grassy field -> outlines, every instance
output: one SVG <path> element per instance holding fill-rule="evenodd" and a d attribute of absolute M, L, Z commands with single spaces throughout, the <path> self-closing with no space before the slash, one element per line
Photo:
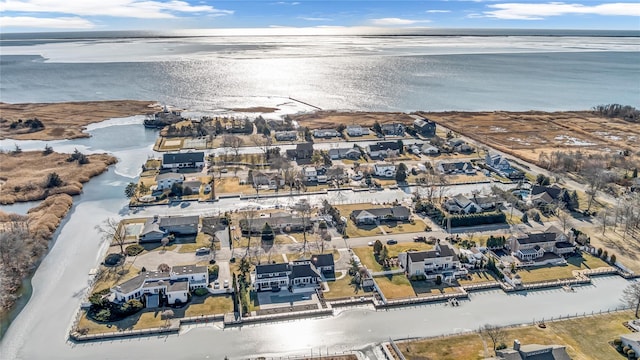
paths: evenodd
<path fill-rule="evenodd" d="M 567 259 L 567 265 L 551 265 L 519 269 L 517 273 L 522 279 L 523 283 L 531 283 L 557 280 L 562 279 L 569 279 L 574 277 L 573 272 L 577 270 L 593 269 L 610 266 L 600 259 L 589 254 L 583 253 L 582 256 L 575 256 Z"/>
<path fill-rule="evenodd" d="M 198 248 L 203 247 L 209 247 L 211 243 L 212 236 L 206 234 L 199 231 L 195 239 L 195 242 L 182 244 L 179 248 L 178 252 L 183 253 L 191 253 L 195 252 Z"/>
<path fill-rule="evenodd" d="M 187 317 L 202 315 L 222 314 L 233 311 L 233 301 L 231 295 L 209 295 L 204 297 L 193 296 L 191 301 L 184 311 L 184 316 Z"/>
<path fill-rule="evenodd" d="M 483 283 L 494 281 L 496 281 L 496 280 L 493 275 L 489 272 L 485 271 L 475 271 L 468 274 L 472 277 L 469 279 L 459 279 L 458 282 L 461 285 L 467 285 Z"/>
<path fill-rule="evenodd" d="M 382 231 L 379 226 L 375 225 L 364 225 L 356 226 L 354 222 L 350 218 L 347 223 L 346 235 L 350 238 L 367 237 L 379 235 L 383 235 Z"/>
<path fill-rule="evenodd" d="M 362 289 L 351 283 L 353 277 L 346 275 L 341 279 L 334 281 L 330 281 L 327 283 L 329 287 L 330 291 L 324 293 L 325 299 L 333 299 L 346 298 L 350 297 L 368 295 L 372 292 L 366 292 Z"/>
<path fill-rule="evenodd" d="M 389 258 L 397 257 L 400 252 L 413 251 L 432 250 L 433 245 L 422 243 L 400 243 L 393 245 L 386 245 L 382 238 L 383 245 L 387 247 Z M 382 266 L 375 259 L 372 246 L 368 246 L 366 247 L 357 247 L 352 249 L 359 258 L 363 265 L 375 272 L 384 270 Z"/>
<path fill-rule="evenodd" d="M 239 179 L 235 177 L 231 178 L 215 178 L 215 191 L 217 195 L 228 193 L 237 194 L 241 193 L 246 194 L 251 194 L 256 193 L 252 186 L 248 185 L 239 185 Z"/>
<path fill-rule="evenodd" d="M 385 296 L 388 300 L 394 299 L 398 299 L 411 297 L 415 297 L 416 294 L 412 286 L 410 281 L 402 274 L 393 275 L 376 277 L 374 279 Z"/>
<path fill-rule="evenodd" d="M 516 338 L 523 344 L 553 344 L 566 345 L 569 356 L 575 360 L 620 360 L 624 359 L 608 343 L 621 334 L 631 332 L 621 324 L 633 317 L 632 312 L 629 311 L 548 323 L 545 329 L 532 326 L 510 329 L 506 333 L 504 341 L 510 347 Z M 399 347 L 407 359 L 418 359 L 471 360 L 482 359 L 484 354 L 484 348 L 481 336 L 477 334 L 467 334 L 465 335 L 400 343 Z M 492 341 L 486 337 L 485 341 L 490 355 L 492 355 Z"/>
<path fill-rule="evenodd" d="M 384 224 L 380 226 L 387 234 L 393 234 L 410 233 L 421 232 L 425 231 L 426 224 L 421 220 L 416 219 L 413 224 L 411 223 L 400 223 L 396 226 L 391 226 Z"/>
<path fill-rule="evenodd" d="M 167 322 L 161 318 L 161 310 L 150 310 L 148 311 L 142 311 L 119 321 L 108 323 L 99 323 L 94 321 L 86 316 L 86 313 L 83 313 L 77 327 L 79 329 L 86 329 L 88 334 L 94 334 L 105 333 L 129 330 L 136 330 L 163 327 Z"/>
<path fill-rule="evenodd" d="M 102 267 L 103 271 L 99 277 L 97 277 L 92 292 L 95 292 L 113 287 L 115 284 L 123 282 L 128 280 L 136 276 L 140 273 L 140 269 L 130 264 L 125 264 L 122 269 L 120 267 L 114 268 L 110 268 Z"/>

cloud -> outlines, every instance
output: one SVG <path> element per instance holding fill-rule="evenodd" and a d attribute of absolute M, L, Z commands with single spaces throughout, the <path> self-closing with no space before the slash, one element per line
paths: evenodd
<path fill-rule="evenodd" d="M 370 19 L 370 21 L 373 25 L 382 26 L 389 26 L 408 25 L 431 22 L 428 20 L 415 20 L 411 19 L 393 18 L 380 18 L 376 19 Z"/>
<path fill-rule="evenodd" d="M 449 13 L 452 11 L 448 10 L 427 10 L 426 13 Z"/>
<path fill-rule="evenodd" d="M 290 2 L 278 1 L 280 2 L 270 3 L 273 5 L 284 5 L 295 6 L 300 4 L 300 2 Z"/>
<path fill-rule="evenodd" d="M 193 5 L 185 1 L 175 0 L 118 0 L 112 1 L 106 0 L 3 0 L 0 3 L 4 12 L 51 13 L 71 14 L 81 16 L 107 16 L 129 18 L 142 18 L 151 19 L 174 18 L 177 13 L 201 13 L 219 16 L 233 14 L 232 10 L 221 10 L 208 5 Z"/>
<path fill-rule="evenodd" d="M 569 15 L 585 15 L 624 16 L 640 16 L 640 3 L 615 3 L 592 5 L 587 5 L 574 3 L 572 4 L 560 2 L 552 2 L 543 4 L 521 3 L 505 3 L 488 5 L 489 8 L 496 9 L 491 11 L 487 11 L 483 13 L 485 17 L 512 20 L 542 20 L 547 17 Z"/>
<path fill-rule="evenodd" d="M 11 17 L 13 16 L 0 16 L 0 22 L 3 27 L 20 27 L 31 28 L 54 29 L 88 29 L 95 28 L 95 24 L 85 19 L 77 17 L 42 18 L 35 17 L 21 16 Z"/>
<path fill-rule="evenodd" d="M 301 17 L 299 18 L 308 21 L 332 21 L 332 19 L 331 18 L 317 17 Z"/>

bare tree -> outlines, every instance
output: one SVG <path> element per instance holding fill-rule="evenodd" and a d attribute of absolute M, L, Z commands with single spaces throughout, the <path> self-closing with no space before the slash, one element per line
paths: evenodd
<path fill-rule="evenodd" d="M 631 308 L 635 308 L 635 317 L 638 318 L 640 310 L 640 280 L 630 284 L 623 290 L 622 301 L 626 304 Z"/>
<path fill-rule="evenodd" d="M 589 195 L 587 211 L 590 211 L 592 205 L 595 198 L 597 194 L 597 191 L 601 189 L 604 184 L 604 176 L 602 168 L 595 165 L 587 167 L 585 173 L 584 171 L 584 176 L 588 186 L 586 192 L 587 195 Z"/>
<path fill-rule="evenodd" d="M 223 137 L 222 146 L 226 148 L 230 148 L 232 149 L 234 153 L 234 157 L 236 161 L 238 160 L 240 147 L 244 144 L 244 140 L 241 138 L 237 136 L 233 135 L 224 135 Z"/>
<path fill-rule="evenodd" d="M 497 347 L 499 343 L 503 341 L 506 335 L 506 331 L 502 328 L 494 325 L 486 324 L 480 328 L 480 333 L 490 338 L 493 344 L 493 349 L 495 353 Z"/>
<path fill-rule="evenodd" d="M 298 210 L 300 211 L 302 219 L 303 227 L 303 254 L 306 252 L 307 248 L 307 224 L 309 223 L 310 217 L 312 211 L 312 207 L 308 201 L 305 201 L 300 203 Z"/>
<path fill-rule="evenodd" d="M 557 209 L 557 215 L 556 215 L 562 226 L 563 232 L 564 233 L 566 232 L 566 228 L 570 223 L 572 217 L 571 214 L 564 209 L 564 204 L 560 204 Z"/>
<path fill-rule="evenodd" d="M 247 225 L 247 234 L 248 238 L 246 250 L 245 257 L 249 255 L 249 251 L 251 246 L 252 228 L 252 223 L 256 215 L 257 211 L 253 208 L 249 208 L 242 213 L 243 218 L 245 221 Z"/>
<path fill-rule="evenodd" d="M 126 239 L 126 235 L 124 226 L 121 226 L 121 222 L 113 218 L 108 218 L 100 225 L 96 225 L 95 229 L 99 232 L 104 240 L 108 241 L 112 244 L 118 245 L 120 248 L 120 253 L 124 255 L 124 247 Z"/>
<path fill-rule="evenodd" d="M 158 265 L 157 270 L 157 271 L 162 272 L 168 272 L 172 269 L 166 263 L 162 263 Z"/>
<path fill-rule="evenodd" d="M 250 137 L 252 143 L 262 151 L 264 156 L 264 161 L 267 162 L 269 161 L 269 148 L 271 147 L 272 143 L 272 138 L 261 134 L 255 134 Z"/>
<path fill-rule="evenodd" d="M 165 326 L 169 326 L 169 323 L 170 321 L 175 315 L 173 311 L 174 310 L 168 309 L 166 310 L 164 310 L 161 314 L 161 319 L 164 319 L 165 321 Z"/>

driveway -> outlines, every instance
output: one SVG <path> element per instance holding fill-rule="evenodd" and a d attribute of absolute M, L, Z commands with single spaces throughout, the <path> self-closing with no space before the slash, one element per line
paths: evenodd
<path fill-rule="evenodd" d="M 178 265 L 193 264 L 204 259 L 202 256 L 196 256 L 195 253 L 180 253 L 173 251 L 164 251 L 160 250 L 158 251 L 152 251 L 138 256 L 131 261 L 128 260 L 131 258 L 127 258 L 127 262 L 132 264 L 139 268 L 145 267 L 149 271 L 157 269 L 160 264 L 166 264 L 170 266 Z"/>

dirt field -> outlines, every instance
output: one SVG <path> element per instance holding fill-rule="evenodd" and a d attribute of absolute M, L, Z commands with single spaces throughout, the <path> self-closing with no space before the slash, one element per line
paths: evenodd
<path fill-rule="evenodd" d="M 88 181 L 92 177 L 104 172 L 108 166 L 117 162 L 116 158 L 105 154 L 88 155 L 89 164 L 79 165 L 77 161 L 67 162 L 68 154 L 53 153 L 45 155 L 40 151 L 30 151 L 17 154 L 0 154 L 0 202 L 4 204 L 11 204 L 16 202 L 38 200 L 43 199 L 51 195 L 62 193 L 72 195 L 78 195 L 82 190 L 82 184 Z M 57 173 L 63 182 L 61 186 L 45 188 L 48 175 L 53 172 Z"/>
<path fill-rule="evenodd" d="M 412 123 L 414 119 L 406 113 L 380 112 L 348 112 L 326 111 L 318 111 L 318 112 L 302 114 L 292 116 L 293 120 L 297 121 L 300 126 L 304 126 L 310 129 L 329 128 L 334 128 L 339 124 L 351 125 L 356 124 L 365 127 L 371 127 L 377 120 L 380 124 L 398 122 L 408 124 Z"/>
<path fill-rule="evenodd" d="M 24 140 L 44 140 L 67 139 L 89 137 L 89 134 L 83 132 L 84 127 L 89 124 L 102 121 L 111 118 L 124 117 L 142 114 L 151 114 L 160 109 L 153 102 L 147 101 L 121 100 L 123 101 L 102 101 L 55 103 L 36 103 L 16 104 L 0 103 L 0 139 L 9 138 Z M 44 125 L 44 129 L 29 133 L 27 129 L 10 129 L 11 123 L 20 119 L 24 120 L 38 118 Z"/>
<path fill-rule="evenodd" d="M 422 115 L 458 133 L 535 164 L 542 152 L 549 153 L 560 150 L 611 151 L 627 149 L 637 153 L 640 140 L 640 126 L 619 119 L 603 118 L 586 111 L 582 112 L 497 112 L 464 112 L 422 113 Z"/>

